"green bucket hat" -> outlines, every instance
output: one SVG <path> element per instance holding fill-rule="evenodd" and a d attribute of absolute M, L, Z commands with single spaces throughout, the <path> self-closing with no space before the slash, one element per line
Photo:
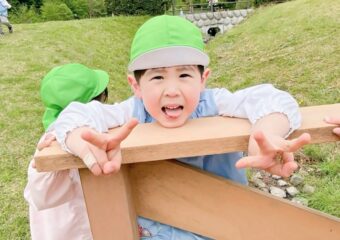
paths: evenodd
<path fill-rule="evenodd" d="M 207 66 L 209 63 L 209 57 L 204 51 L 204 43 L 200 29 L 190 22 L 182 17 L 162 15 L 152 18 L 143 24 L 136 33 L 132 43 L 130 55 L 130 61 L 127 69 L 131 72 L 136 70 L 140 70 L 163 67 L 168 67 L 182 65 L 198 65 Z"/>
<path fill-rule="evenodd" d="M 42 80 L 40 92 L 43 103 L 45 107 L 45 112 L 42 120 L 45 131 L 49 126 L 50 124 L 54 122 L 62 110 L 73 101 L 76 101 L 86 103 L 90 101 L 95 97 L 101 94 L 107 86 L 109 81 L 109 75 L 104 71 L 91 69 L 81 64 L 73 63 L 75 64 L 67 64 L 53 68 Z"/>

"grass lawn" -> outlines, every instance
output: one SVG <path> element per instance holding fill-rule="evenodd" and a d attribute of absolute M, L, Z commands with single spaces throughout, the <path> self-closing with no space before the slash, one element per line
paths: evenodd
<path fill-rule="evenodd" d="M 119 101 L 129 96 L 131 92 L 125 79 L 130 45 L 134 32 L 149 17 L 115 17 L 107 18 L 61 22 L 51 22 L 35 24 L 14 24 L 14 34 L 0 38 L 1 63 L 0 68 L 0 193 L 0 239 L 29 239 L 28 210 L 23 197 L 23 192 L 26 182 L 26 170 L 38 140 L 43 131 L 41 120 L 43 107 L 40 101 L 39 88 L 41 79 L 52 67 L 71 62 L 80 62 L 90 67 L 103 69 L 110 73 L 109 102 Z M 211 57 L 213 74 L 209 83 L 210 87 L 225 87 L 234 90 L 260 83 L 269 82 L 282 89 L 291 92 L 302 106 L 340 102 L 339 57 L 340 50 L 339 16 L 336 11 L 340 6 L 340 2 L 335 0 L 324 1 L 320 0 L 298 0 L 258 9 L 249 19 L 227 34 L 218 36 L 207 44 L 207 50 Z M 304 153 L 311 168 L 318 169 L 305 180 L 316 187 L 316 192 L 308 198 L 312 207 L 333 215 L 340 217 L 340 149 L 338 144 L 311 145 L 305 148 Z"/>

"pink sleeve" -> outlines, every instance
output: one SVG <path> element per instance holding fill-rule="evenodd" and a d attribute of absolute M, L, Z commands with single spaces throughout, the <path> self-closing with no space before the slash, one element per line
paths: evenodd
<path fill-rule="evenodd" d="M 28 181 L 24 191 L 24 196 L 27 202 L 38 210 L 46 209 L 58 206 L 67 202 L 74 198 L 76 195 L 76 188 L 79 183 L 79 175 L 78 170 L 73 169 L 71 170 L 67 170 L 51 172 L 38 172 L 32 166 L 33 159 L 29 164 L 28 171 Z"/>

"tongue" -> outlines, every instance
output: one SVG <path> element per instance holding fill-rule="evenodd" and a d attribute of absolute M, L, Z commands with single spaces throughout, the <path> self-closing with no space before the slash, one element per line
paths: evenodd
<path fill-rule="evenodd" d="M 173 109 L 165 108 L 165 112 L 167 116 L 174 118 L 178 117 L 182 113 L 182 109 L 181 108 L 177 108 Z"/>

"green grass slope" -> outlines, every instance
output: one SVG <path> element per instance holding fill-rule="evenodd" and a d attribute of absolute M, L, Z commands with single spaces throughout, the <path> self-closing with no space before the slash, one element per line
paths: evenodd
<path fill-rule="evenodd" d="M 131 95 L 126 80 L 126 67 L 128 60 L 130 42 L 137 28 L 145 21 L 148 17 L 116 17 L 102 19 L 60 22 L 50 22 L 35 24 L 14 25 L 14 33 L 5 35 L 0 41 L 1 62 L 0 67 L 0 188 L 0 239 L 29 239 L 28 214 L 27 208 L 23 198 L 23 192 L 26 182 L 26 171 L 37 142 L 43 131 L 41 121 L 43 109 L 39 94 L 39 88 L 42 77 L 54 66 L 72 62 L 79 62 L 91 67 L 103 69 L 109 72 L 111 81 L 109 86 L 110 102 L 117 101 Z"/>
<path fill-rule="evenodd" d="M 291 92 L 302 106 L 336 103 L 340 103 L 340 45 L 339 16 L 340 2 L 335 0 L 324 1 L 320 0 L 299 0 L 257 9 L 255 13 L 247 20 L 226 34 L 218 36 L 208 44 L 207 48 L 212 60 L 211 66 L 213 74 L 210 80 L 210 86 L 228 86 L 231 90 L 235 90 L 261 83 L 271 83 L 281 89 Z M 306 178 L 306 184 L 310 184 L 316 187 L 316 191 L 313 195 L 299 194 L 307 198 L 311 207 L 331 214 L 340 217 L 340 142 L 331 144 L 312 145 L 305 147 L 300 164 L 312 170 Z M 340 114 L 340 110 L 333 114 Z"/>
<path fill-rule="evenodd" d="M 259 9 L 246 21 L 228 33 L 217 38 L 208 45 L 208 49 L 212 58 L 212 68 L 215 74 L 213 84 L 223 83 L 235 89 L 259 83 L 270 82 L 282 89 L 291 92 L 299 101 L 303 105 L 308 105 L 340 102 L 340 88 L 339 71 L 340 47 L 339 14 L 340 2 L 335 0 L 324 1 L 318 0 L 300 0 Z"/>
<path fill-rule="evenodd" d="M 28 212 L 22 194 L 26 183 L 26 170 L 38 140 L 43 131 L 41 121 L 43 110 L 39 95 L 40 80 L 52 67 L 69 62 L 79 62 L 94 68 L 105 69 L 110 75 L 109 102 L 122 100 L 131 94 L 125 79 L 130 44 L 134 32 L 148 17 L 114 17 L 98 19 L 62 22 L 14 25 L 14 33 L 0 38 L 0 110 L 0 239 L 29 239 Z M 330 0 L 325 3 L 321 0 L 311 0 L 309 1 L 295 1 L 259 9 L 245 22 L 225 35 L 220 36 L 208 43 L 207 50 L 211 54 L 213 74 L 209 86 L 223 86 L 234 90 L 259 83 L 270 82 L 282 89 L 290 91 L 302 105 L 307 105 L 340 102 L 339 85 L 339 30 L 335 27 L 340 22 L 335 10 L 340 6 L 338 1 Z M 307 155 L 316 156 L 320 163 L 316 166 L 321 169 L 320 176 L 311 176 L 309 181 L 319 183 L 324 191 L 317 191 L 310 199 L 313 207 L 334 215 L 339 216 L 340 180 L 339 151 L 336 145 L 312 146 L 306 150 Z"/>

